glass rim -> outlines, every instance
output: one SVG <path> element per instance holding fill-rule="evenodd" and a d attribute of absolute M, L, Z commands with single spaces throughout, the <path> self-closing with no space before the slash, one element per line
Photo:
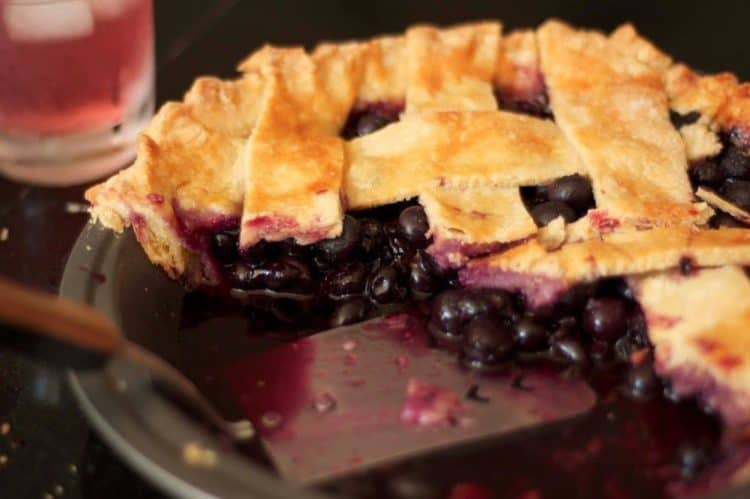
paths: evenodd
<path fill-rule="evenodd" d="M 79 3 L 81 2 L 88 3 L 88 0 L 7 0 L 6 5 L 36 5 L 51 4 L 74 3 Z"/>

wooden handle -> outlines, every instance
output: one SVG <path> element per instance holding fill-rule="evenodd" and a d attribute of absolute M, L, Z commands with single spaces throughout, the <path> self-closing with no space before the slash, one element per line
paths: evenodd
<path fill-rule="evenodd" d="M 110 318 L 94 309 L 50 294 L 34 290 L 0 277 L 0 323 L 13 327 L 17 330 L 34 332 L 38 335 L 45 336 L 75 347 L 109 356 L 119 351 L 123 344 L 123 337 L 119 329 Z"/>

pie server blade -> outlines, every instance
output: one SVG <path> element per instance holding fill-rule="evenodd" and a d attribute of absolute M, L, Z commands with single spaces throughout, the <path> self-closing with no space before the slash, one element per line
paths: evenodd
<path fill-rule="evenodd" d="M 287 479 L 300 483 L 311 483 L 360 470 L 374 465 L 453 445 L 572 417 L 592 409 L 596 395 L 582 379 L 567 379 L 548 371 L 528 370 L 492 375 L 479 375 L 459 368 L 455 354 L 430 347 L 429 334 L 417 319 L 406 314 L 399 315 L 320 333 L 246 358 L 225 370 L 226 379 L 238 402 L 255 427 L 280 474 Z"/>

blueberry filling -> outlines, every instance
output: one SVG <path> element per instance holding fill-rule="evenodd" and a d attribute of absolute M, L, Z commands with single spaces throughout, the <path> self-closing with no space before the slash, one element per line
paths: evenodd
<path fill-rule="evenodd" d="M 694 187 L 700 186 L 715 187 L 719 186 L 725 178 L 723 170 L 718 161 L 713 158 L 704 158 L 694 162 L 690 165 L 689 172 L 690 179 Z"/>
<path fill-rule="evenodd" d="M 525 204 L 535 223 L 542 228 L 558 217 L 563 217 L 566 223 L 571 223 L 585 215 L 589 209 L 595 208 L 595 205 L 591 183 L 586 177 L 576 174 L 558 178 L 548 185 L 521 187 L 521 193 Z"/>
<path fill-rule="evenodd" d="M 461 358 L 468 367 L 480 369 L 498 365 L 511 356 L 515 347 L 514 340 L 514 330 L 509 321 L 499 320 L 490 316 L 480 316 L 470 321 L 463 329 L 463 337 Z"/>
<path fill-rule="evenodd" d="M 746 146 L 730 132 L 721 134 L 722 150 L 718 155 L 691 161 L 688 171 L 693 190 L 700 188 L 706 188 L 715 191 L 726 200 L 744 210 L 750 210 L 750 152 Z M 709 226 L 716 228 L 723 227 L 748 228 L 746 224 L 721 211 L 717 210 L 716 214 L 709 222 Z M 692 112 L 682 115 L 670 110 L 670 118 L 676 129 L 697 122 L 700 117 L 699 112 Z"/>
<path fill-rule="evenodd" d="M 628 395 L 637 399 L 645 400 L 649 400 L 663 393 L 663 389 L 662 384 L 654 371 L 651 360 L 634 366 L 628 373 L 626 379 L 625 388 Z"/>
<path fill-rule="evenodd" d="M 349 140 L 372 133 L 384 127 L 389 124 L 397 121 L 404 108 L 404 104 L 397 102 L 374 102 L 356 106 L 349 115 L 343 128 L 340 134 L 342 138 Z"/>
<path fill-rule="evenodd" d="M 382 306 L 401 304 L 410 300 L 424 300 L 455 281 L 454 273 L 441 270 L 424 250 L 429 242 L 426 235 L 429 226 L 423 208 L 411 201 L 372 210 L 345 215 L 342 232 L 338 237 L 306 246 L 297 245 L 291 240 L 273 243 L 263 242 L 242 253 L 238 249 L 238 231 L 234 228 L 217 232 L 211 236 L 210 253 L 222 270 L 225 287 L 229 288 L 232 296 L 239 297 L 247 315 L 264 317 L 267 325 L 284 329 L 294 322 L 281 309 L 292 309 L 288 302 L 304 302 L 311 318 L 308 325 L 314 329 L 327 327 L 331 324 L 341 325 L 362 320 Z M 273 306 L 275 299 L 287 303 L 280 308 Z"/>
<path fill-rule="evenodd" d="M 689 174 L 694 190 L 701 186 L 713 189 L 726 190 L 738 190 L 731 187 L 731 182 L 747 182 L 750 178 L 750 157 L 746 151 L 733 145 L 725 135 L 722 139 L 724 145 L 720 154 L 714 157 L 705 158 L 695 161 L 690 165 Z M 750 184 L 741 184 L 743 192 Z"/>
<path fill-rule="evenodd" d="M 503 110 L 532 116 L 545 119 L 553 119 L 553 115 L 549 103 L 549 99 L 545 88 L 540 91 L 536 91 L 533 95 L 529 93 L 521 94 L 514 92 L 504 91 L 495 89 L 495 98 L 499 109 Z"/>
<path fill-rule="evenodd" d="M 406 299 L 407 293 L 407 289 L 403 281 L 404 279 L 402 274 L 394 265 L 386 264 L 374 270 L 369 279 L 367 287 L 367 291 L 369 296 L 375 303 L 383 305 L 394 303 L 398 303 Z"/>
<path fill-rule="evenodd" d="M 584 368 L 588 367 L 592 361 L 628 363 L 633 352 L 647 348 L 645 321 L 641 311 L 622 279 L 606 279 L 591 285 L 585 285 L 572 289 L 553 309 L 528 311 L 520 299 L 504 291 L 492 289 L 450 289 L 439 294 L 432 302 L 429 328 L 438 344 L 460 349 L 460 356 L 466 366 L 487 371 L 514 362 L 540 362 Z"/>
<path fill-rule="evenodd" d="M 750 209 L 750 181 L 733 178 L 728 178 L 722 185 L 719 191 L 723 198 L 746 211 Z"/>
<path fill-rule="evenodd" d="M 357 251 L 360 247 L 362 239 L 362 228 L 360 222 L 352 216 L 346 215 L 342 223 L 342 232 L 338 237 L 321 241 L 315 244 L 313 249 L 315 260 L 322 266 L 343 262 L 349 260 L 356 255 Z M 298 247 L 300 252 L 304 250 Z"/>

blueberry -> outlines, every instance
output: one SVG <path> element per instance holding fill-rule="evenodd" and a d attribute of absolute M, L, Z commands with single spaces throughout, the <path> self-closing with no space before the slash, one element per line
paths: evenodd
<path fill-rule="evenodd" d="M 441 293 L 433 300 L 431 315 L 432 323 L 445 333 L 456 335 L 461 334 L 461 330 L 466 323 L 474 318 L 489 312 L 489 308 L 486 301 L 481 299 L 478 293 L 472 290 L 464 290 L 452 289 Z"/>
<path fill-rule="evenodd" d="M 421 250 L 417 250 L 412 259 L 411 264 L 417 266 L 422 271 L 429 274 L 438 274 L 439 269 L 436 263 L 428 253 L 424 250 L 420 249 Z"/>
<path fill-rule="evenodd" d="M 402 281 L 402 277 L 398 269 L 392 265 L 386 265 L 373 272 L 368 281 L 367 286 L 367 290 L 368 294 L 373 301 L 380 304 L 396 303 L 402 301 L 406 296 L 407 290 Z"/>
<path fill-rule="evenodd" d="M 696 270 L 696 263 L 693 258 L 688 256 L 684 256 L 680 258 L 678 263 L 678 267 L 682 275 L 687 276 L 693 274 Z"/>
<path fill-rule="evenodd" d="M 513 298 L 507 291 L 500 289 L 480 289 L 475 292 L 480 294 L 483 300 L 491 311 L 509 318 L 513 318 L 516 306 L 515 306 Z M 524 307 L 520 306 L 518 308 L 522 309 Z"/>
<path fill-rule="evenodd" d="M 628 373 L 626 381 L 627 393 L 634 398 L 641 400 L 648 400 L 659 394 L 662 390 L 661 383 L 654 371 L 651 362 L 645 362 L 632 367 Z"/>
<path fill-rule="evenodd" d="M 391 118 L 377 112 L 366 112 L 357 120 L 356 131 L 356 135 L 359 137 L 372 133 L 380 129 L 394 121 Z"/>
<path fill-rule="evenodd" d="M 485 294 L 477 290 L 465 290 L 459 299 L 457 305 L 461 314 L 465 321 L 467 321 L 476 317 L 487 314 L 493 311 L 491 303 L 487 299 Z"/>
<path fill-rule="evenodd" d="M 321 241 L 315 244 L 315 250 L 319 258 L 323 261 L 329 263 L 338 263 L 349 260 L 356 252 L 360 244 L 361 236 L 361 229 L 359 221 L 350 215 L 345 215 L 343 222 L 342 232 L 338 237 Z"/>
<path fill-rule="evenodd" d="M 720 165 L 711 158 L 701 160 L 692 164 L 689 169 L 690 179 L 694 185 L 705 185 L 712 186 L 717 185 L 723 181 L 725 175 Z"/>
<path fill-rule="evenodd" d="M 462 293 L 460 290 L 452 289 L 441 293 L 433 300 L 431 308 L 431 322 L 440 329 L 445 332 L 456 335 L 459 334 L 460 330 L 463 325 L 463 320 L 458 306 L 458 302 Z"/>
<path fill-rule="evenodd" d="M 298 258 L 307 258 L 308 254 L 306 246 L 302 246 L 296 243 L 293 238 L 289 238 L 279 243 L 279 247 L 283 255 Z"/>
<path fill-rule="evenodd" d="M 548 98 L 545 91 L 531 98 L 519 98 L 518 96 L 504 95 L 497 93 L 496 98 L 500 109 L 533 116 L 540 118 L 552 118 L 552 114 L 550 110 Z"/>
<path fill-rule="evenodd" d="M 589 298 L 593 295 L 596 290 L 596 286 L 591 283 L 584 283 L 575 286 L 567 290 L 561 297 L 556 306 L 561 312 L 568 314 L 576 313 L 584 307 Z"/>
<path fill-rule="evenodd" d="M 238 262 L 227 268 L 226 273 L 231 285 L 234 287 L 242 289 L 250 289 L 263 287 L 265 283 L 256 275 L 253 268 L 242 262 Z"/>
<path fill-rule="evenodd" d="M 261 240 L 256 244 L 242 251 L 241 256 L 242 260 L 247 264 L 254 267 L 266 263 L 270 257 L 271 258 L 274 253 L 273 248 L 274 245 L 264 240 Z"/>
<path fill-rule="evenodd" d="M 377 254 L 382 248 L 385 239 L 382 225 L 378 220 L 368 218 L 360 220 L 361 234 L 361 245 L 363 252 L 366 256 L 376 256 Z"/>
<path fill-rule="evenodd" d="M 368 306 L 367 301 L 360 297 L 354 297 L 338 303 L 331 316 L 330 321 L 331 327 L 338 327 L 362 321 L 366 317 L 368 310 Z"/>
<path fill-rule="evenodd" d="M 544 348 L 547 343 L 548 331 L 541 323 L 532 317 L 527 316 L 520 319 L 514 326 L 514 340 L 519 349 L 526 351 L 536 351 Z"/>
<path fill-rule="evenodd" d="M 419 250 L 415 255 L 410 264 L 409 283 L 410 289 L 417 295 L 425 296 L 433 293 L 438 287 L 438 280 L 432 272 L 432 265 L 429 258 L 423 250 Z"/>
<path fill-rule="evenodd" d="M 617 283 L 615 287 L 616 289 L 616 294 L 623 299 L 631 302 L 635 301 L 635 297 L 634 293 L 632 289 L 624 279 L 617 279 Z"/>
<path fill-rule="evenodd" d="M 607 341 L 614 341 L 625 333 L 627 326 L 627 311 L 624 302 L 620 299 L 609 297 L 602 297 L 600 298 L 590 298 L 587 303 L 583 313 L 583 328 L 589 335 L 595 339 Z"/>
<path fill-rule="evenodd" d="M 549 200 L 548 195 L 547 186 L 543 185 L 538 185 L 536 186 L 527 186 L 521 187 L 521 195 L 525 202 L 533 206 L 543 203 Z"/>
<path fill-rule="evenodd" d="M 708 443 L 702 442 L 701 443 L 689 441 L 682 444 L 678 447 L 675 453 L 675 462 L 681 473 L 684 478 L 693 478 L 703 469 L 712 462 L 713 458 L 711 448 Z"/>
<path fill-rule="evenodd" d="M 489 317 L 479 317 L 470 321 L 463 329 L 463 354 L 468 360 L 490 365 L 504 360 L 512 353 L 514 345 L 512 328 L 504 321 Z"/>
<path fill-rule="evenodd" d="M 631 355 L 635 352 L 645 347 L 639 343 L 639 341 L 630 334 L 626 334 L 617 340 L 614 344 L 614 349 L 616 356 L 621 362 L 626 363 L 630 362 Z"/>
<path fill-rule="evenodd" d="M 427 217 L 423 208 L 417 204 L 404 209 L 399 215 L 398 220 L 398 225 L 399 231 L 404 238 L 417 248 L 421 248 L 427 245 L 426 233 L 429 229 Z"/>
<path fill-rule="evenodd" d="M 557 320 L 552 330 L 552 336 L 555 338 L 560 339 L 568 337 L 575 336 L 579 329 L 578 321 L 575 316 L 563 316 Z"/>
<path fill-rule="evenodd" d="M 357 262 L 348 262 L 327 273 L 324 277 L 321 283 L 321 289 L 329 296 L 335 299 L 350 295 L 363 293 L 367 279 L 367 268 L 364 263 L 356 261 Z"/>
<path fill-rule="evenodd" d="M 414 250 L 409 242 L 401 234 L 397 223 L 389 223 L 384 226 L 384 232 L 387 242 L 388 253 L 391 259 L 404 271 L 408 271 L 408 265 L 414 252 Z"/>
<path fill-rule="evenodd" d="M 219 232 L 213 235 L 211 241 L 211 247 L 214 255 L 221 264 L 229 264 L 234 262 L 239 258 L 238 239 L 238 231 L 225 231 L 223 232 Z"/>
<path fill-rule="evenodd" d="M 692 124 L 698 121 L 701 116 L 700 112 L 696 111 L 691 111 L 685 114 L 682 114 L 676 111 L 670 109 L 669 114 L 670 120 L 675 128 L 678 129 L 684 126 Z"/>
<path fill-rule="evenodd" d="M 564 202 L 556 201 L 547 201 L 532 208 L 530 213 L 536 224 L 540 227 L 546 226 L 549 223 L 560 216 L 562 216 L 567 224 L 576 220 L 577 216 L 573 208 Z"/>
<path fill-rule="evenodd" d="M 596 295 L 620 298 L 630 303 L 634 301 L 635 299 L 633 292 L 628 285 L 624 278 L 608 278 L 602 279 L 596 284 Z"/>
<path fill-rule="evenodd" d="M 552 354 L 558 359 L 567 364 L 582 367 L 588 364 L 588 357 L 582 343 L 577 338 L 570 337 L 559 339 L 554 337 L 551 342 Z"/>
<path fill-rule="evenodd" d="M 648 330 L 645 316 L 640 308 L 631 309 L 631 310 L 627 318 L 627 334 L 632 337 L 634 341 L 642 347 L 648 346 L 647 330 Z"/>
<path fill-rule="evenodd" d="M 710 219 L 710 225 L 715 228 L 719 228 L 723 227 L 728 228 L 747 228 L 747 225 L 728 214 L 723 212 L 718 212 Z"/>
<path fill-rule="evenodd" d="M 312 282 L 312 275 L 308 266 L 304 261 L 296 258 L 287 257 L 282 259 L 252 267 L 247 264 L 238 262 L 230 267 L 227 273 L 232 285 L 241 289 L 251 289 L 266 288 L 277 291 L 288 290 L 304 291 L 310 289 Z"/>
<path fill-rule="evenodd" d="M 750 181 L 730 179 L 725 181 L 720 190 L 721 195 L 730 202 L 745 210 L 750 210 Z"/>
<path fill-rule="evenodd" d="M 571 207 L 579 213 L 584 213 L 590 208 L 594 207 L 594 201 L 591 183 L 585 176 L 575 174 L 559 178 L 550 184 L 547 189 L 549 200 L 563 202 Z"/>
<path fill-rule="evenodd" d="M 610 359 L 611 349 L 609 344 L 605 342 L 601 341 L 594 341 L 589 348 L 589 355 L 594 362 L 600 364 L 606 362 Z"/>
<path fill-rule="evenodd" d="M 724 176 L 729 177 L 745 179 L 750 179 L 750 159 L 739 149 L 731 145 L 726 148 L 721 159 L 720 165 Z"/>
<path fill-rule="evenodd" d="M 296 258 L 288 257 L 279 260 L 268 265 L 264 276 L 267 287 L 274 290 L 286 290 L 294 288 L 303 289 L 309 289 L 312 283 L 312 276 L 309 268 L 305 262 Z"/>

